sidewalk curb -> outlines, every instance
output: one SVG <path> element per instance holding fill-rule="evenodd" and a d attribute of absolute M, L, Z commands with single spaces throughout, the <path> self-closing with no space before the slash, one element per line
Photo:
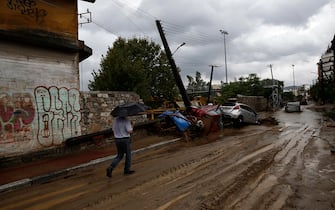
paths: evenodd
<path fill-rule="evenodd" d="M 64 176 L 72 172 L 83 168 L 101 163 L 110 160 L 111 160 L 117 155 L 112 155 L 96 159 L 76 166 L 61 170 L 38 176 L 31 178 L 26 178 L 16 181 L 5 184 L 0 186 L 0 194 L 2 193 L 11 191 L 16 190 L 22 187 L 29 186 L 36 184 L 39 184 L 44 183 L 52 179 L 59 177 Z M 131 153 L 135 154 L 143 152 L 150 149 L 158 148 L 162 146 L 172 144 L 182 139 L 180 138 L 177 138 L 170 140 L 151 145 L 147 146 L 147 147 L 136 150 Z"/>

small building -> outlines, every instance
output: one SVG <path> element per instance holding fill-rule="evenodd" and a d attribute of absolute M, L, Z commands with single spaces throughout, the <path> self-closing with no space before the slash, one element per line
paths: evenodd
<path fill-rule="evenodd" d="M 0 0 L 0 157 L 5 157 L 23 154 L 48 149 L 62 145 L 67 138 L 77 136 L 81 134 L 80 122 L 81 118 L 80 107 L 80 95 L 79 62 L 89 57 L 92 53 L 92 49 L 85 45 L 83 41 L 78 40 L 78 4 L 77 0 L 40 1 L 34 0 L 22 1 Z M 94 0 L 87 1 L 94 4 Z"/>

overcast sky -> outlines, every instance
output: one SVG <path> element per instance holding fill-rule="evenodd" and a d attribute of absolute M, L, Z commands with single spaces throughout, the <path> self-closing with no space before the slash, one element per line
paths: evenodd
<path fill-rule="evenodd" d="M 82 13 L 88 10 L 92 12 L 92 23 L 79 25 L 79 39 L 84 41 L 86 45 L 93 49 L 93 55 L 84 61 L 80 63 L 81 83 L 81 90 L 87 90 L 88 81 L 92 79 L 92 71 L 100 69 L 101 55 L 106 55 L 108 47 L 112 46 L 117 37 L 129 39 L 135 37 L 149 39 L 160 45 L 164 49 L 155 22 L 157 20 L 161 20 L 171 51 L 174 52 L 183 42 L 187 43 L 175 52 L 173 56 L 177 65 L 181 70 L 181 76 L 185 86 L 187 85 L 186 75 L 195 76 L 195 72 L 199 71 L 205 81 L 209 81 L 211 69 L 210 65 L 215 65 L 213 77 L 213 83 L 226 82 L 224 37 L 226 41 L 226 58 L 228 81 L 234 81 L 243 76 L 245 77 L 252 73 L 256 73 L 261 79 L 271 78 L 270 64 L 272 64 L 273 77 L 284 82 L 284 86 L 310 84 L 317 79 L 317 62 L 330 44 L 335 32 L 335 0 L 196 0 L 96 0 L 94 4 L 79 0 L 78 11 Z M 81 17 L 78 22 L 85 22 L 86 15 Z M 220 30 L 226 31 L 229 35 L 224 35 Z"/>

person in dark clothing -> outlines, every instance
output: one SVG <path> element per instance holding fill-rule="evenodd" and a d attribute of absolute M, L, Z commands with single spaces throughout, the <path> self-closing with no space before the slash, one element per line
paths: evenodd
<path fill-rule="evenodd" d="M 122 110 L 119 115 L 120 116 L 116 117 L 113 123 L 112 128 L 114 134 L 116 149 L 117 147 L 117 155 L 113 160 L 110 166 L 106 169 L 106 173 L 107 177 L 112 177 L 112 172 L 113 170 L 119 163 L 123 158 L 124 154 L 126 154 L 126 156 L 124 168 L 124 175 L 129 175 L 135 173 L 135 171 L 131 169 L 131 143 L 130 136 L 133 131 L 133 124 L 127 117 L 127 112 L 126 110 Z"/>

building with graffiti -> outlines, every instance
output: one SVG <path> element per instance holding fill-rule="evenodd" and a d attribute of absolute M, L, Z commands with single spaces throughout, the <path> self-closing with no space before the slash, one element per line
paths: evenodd
<path fill-rule="evenodd" d="M 81 128 L 80 124 L 81 118 L 80 108 L 79 75 L 79 62 L 89 57 L 92 53 L 91 49 L 78 39 L 78 13 L 77 0 L 63 0 L 53 1 L 31 0 L 22 1 L 14 0 L 0 0 L 0 153 L 0 157 L 18 155 L 61 145 L 69 137 L 81 135 Z M 87 1 L 94 4 L 94 0 Z"/>

